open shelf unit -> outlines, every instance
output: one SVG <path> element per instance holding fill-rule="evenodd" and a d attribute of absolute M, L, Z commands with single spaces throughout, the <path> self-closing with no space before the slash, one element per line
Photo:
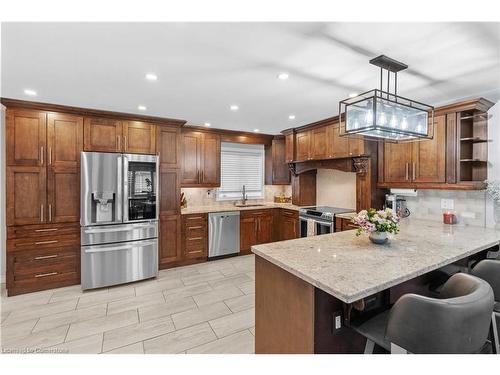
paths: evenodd
<path fill-rule="evenodd" d="M 458 170 L 459 174 L 458 179 L 461 182 L 475 182 L 487 180 L 488 137 L 488 116 L 487 112 L 477 109 L 472 109 L 458 113 L 457 117 L 459 137 L 458 148 L 459 162 Z"/>

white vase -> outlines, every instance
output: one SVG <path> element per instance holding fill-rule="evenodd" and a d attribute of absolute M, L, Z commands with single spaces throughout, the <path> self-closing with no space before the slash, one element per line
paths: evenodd
<path fill-rule="evenodd" d="M 388 237 L 387 232 L 382 232 L 374 231 L 376 232 L 371 232 L 370 231 L 369 238 L 373 243 L 378 244 L 383 244 L 387 242 L 388 241 Z"/>

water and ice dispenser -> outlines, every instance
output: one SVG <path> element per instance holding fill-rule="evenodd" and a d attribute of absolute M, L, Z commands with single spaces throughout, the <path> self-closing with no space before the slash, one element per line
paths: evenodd
<path fill-rule="evenodd" d="M 92 192 L 92 222 L 97 223 L 113 222 L 116 220 L 115 215 L 116 194 L 113 192 Z"/>

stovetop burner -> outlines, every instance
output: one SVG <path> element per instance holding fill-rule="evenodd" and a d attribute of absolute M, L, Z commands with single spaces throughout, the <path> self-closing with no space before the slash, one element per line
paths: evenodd
<path fill-rule="evenodd" d="M 307 207 L 299 209 L 299 215 L 303 217 L 314 218 L 320 218 L 324 220 L 328 220 L 333 221 L 336 214 L 353 212 L 353 209 L 340 208 L 336 207 L 324 206 L 317 206 L 313 207 Z"/>

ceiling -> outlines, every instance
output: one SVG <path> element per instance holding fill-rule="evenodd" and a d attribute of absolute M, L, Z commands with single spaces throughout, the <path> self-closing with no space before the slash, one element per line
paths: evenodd
<path fill-rule="evenodd" d="M 384 54 L 408 64 L 410 68 L 398 75 L 399 94 L 433 105 L 446 103 L 457 99 L 480 96 L 496 101 L 500 98 L 500 28 L 498 23 L 82 23 L 2 23 L 1 60 L 2 65 L 1 96 L 74 106 L 182 119 L 198 126 L 208 121 L 212 127 L 248 131 L 258 129 L 262 132 L 274 134 L 286 128 L 302 125 L 338 114 L 338 102 L 354 92 L 362 92 L 379 86 L 379 69 L 367 63 L 370 58 Z M 154 72 L 159 78 L 155 83 L 144 79 L 147 72 Z M 280 71 L 289 73 L 289 80 L 276 79 Z M 37 96 L 26 96 L 24 89 L 36 90 Z M 234 104 L 239 105 L 239 111 L 231 111 L 229 107 Z M 147 111 L 138 111 L 138 105 L 146 105 Z M 291 113 L 297 117 L 289 121 Z"/>

